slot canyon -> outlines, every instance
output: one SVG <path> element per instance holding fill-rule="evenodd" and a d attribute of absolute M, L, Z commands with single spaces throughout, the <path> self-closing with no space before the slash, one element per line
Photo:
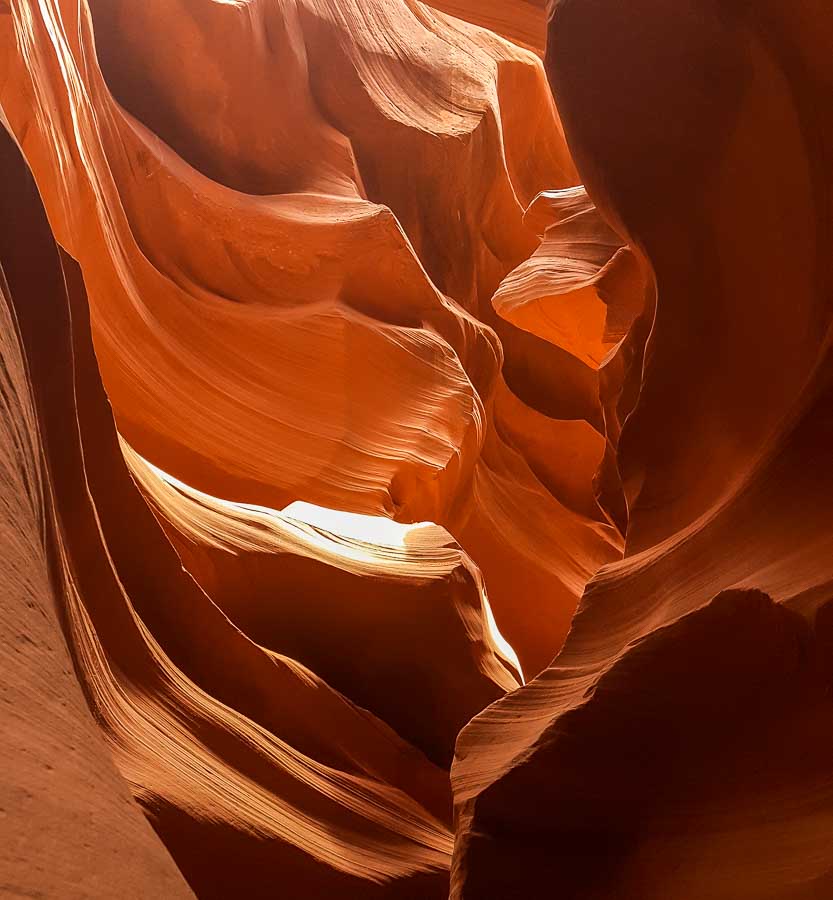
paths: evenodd
<path fill-rule="evenodd" d="M 820 0 L 0 0 L 0 897 L 255 900 L 833 900 L 833 5 Z"/>

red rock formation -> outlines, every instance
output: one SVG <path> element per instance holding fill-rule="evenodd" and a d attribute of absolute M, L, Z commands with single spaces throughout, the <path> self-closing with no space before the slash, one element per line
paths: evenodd
<path fill-rule="evenodd" d="M 32 258 L 21 253 L 40 304 L 14 301 L 38 429 L 44 448 L 46 553 L 52 557 L 59 613 L 81 683 L 117 765 L 193 887 L 203 896 L 225 896 L 234 884 L 256 896 L 268 893 L 278 867 L 290 891 L 312 879 L 344 896 L 371 897 L 374 882 L 397 881 L 383 893 L 408 896 L 443 895 L 443 874 L 451 840 L 440 820 L 445 817 L 447 784 L 442 772 L 367 712 L 356 707 L 298 663 L 257 646 L 230 622 L 186 573 L 125 467 L 92 352 L 80 273 L 68 257 L 61 263 L 43 237 L 46 224 L 20 203 L 17 214 L 23 240 Z M 31 210 L 33 188 L 13 170 L 6 182 L 20 181 Z M 72 893 L 76 885 L 68 883 L 55 889 Z M 23 818 L 22 829 L 36 824 Z"/>
<path fill-rule="evenodd" d="M 597 374 L 558 349 L 497 317 L 490 300 L 501 279 L 536 248 L 536 231 L 524 222 L 524 209 L 541 190 L 574 184 L 576 177 L 538 58 L 492 34 L 413 3 L 219 3 L 190 0 L 172 4 L 14 4 L 4 21 L 5 115 L 33 168 L 58 240 L 80 261 L 88 288 L 99 364 L 122 434 L 139 453 L 165 471 L 214 496 L 280 509 L 295 500 L 409 521 L 433 521 L 450 529 L 486 575 L 497 620 L 531 674 L 544 667 L 562 641 L 584 582 L 600 564 L 618 557 L 619 536 L 602 515 L 580 519 L 530 466 L 511 405 L 494 399 L 508 389 L 533 414 L 601 427 Z M 518 602 L 516 586 L 499 573 L 522 571 L 536 604 Z M 516 515 L 506 504 L 521 494 L 532 517 Z M 522 95 L 535 112 L 530 116 L 514 101 Z M 590 489 L 570 484 L 568 495 Z M 567 481 L 584 481 L 586 468 Z"/>
<path fill-rule="evenodd" d="M 7 896 L 104 897 L 115 884 L 127 896 L 189 897 L 190 891 L 130 797 L 86 704 L 64 639 L 65 609 L 61 583 L 62 551 L 57 505 L 53 496 L 50 456 L 63 457 L 67 435 L 60 434 L 60 404 L 53 396 L 72 391 L 66 295 L 56 249 L 37 205 L 33 184 L 19 152 L 5 131 L 0 136 L 0 169 L 3 181 L 0 239 L 0 396 L 4 408 L 0 421 L 0 498 L 2 502 L 0 573 L 0 670 L 3 680 L 0 689 L 0 833 L 0 891 Z M 45 383 L 39 381 L 49 366 L 53 372 Z"/>
<path fill-rule="evenodd" d="M 434 0 L 427 5 L 469 22 L 485 27 L 543 56 L 546 46 L 547 0 L 465 0 Z"/>
<path fill-rule="evenodd" d="M 16 840 L 0 853 L 0 890 L 61 896 L 258 896 L 488 900 L 543 897 L 713 900 L 807 900 L 833 895 L 827 833 L 832 824 L 831 610 L 833 529 L 830 208 L 832 19 L 820 0 L 727 2 L 312 0 L 0 0 L 0 109 L 3 119 L 0 326 L 0 466 L 4 714 L 2 807 Z"/>
<path fill-rule="evenodd" d="M 591 579 L 562 653 L 541 677 L 483 712 L 460 736 L 454 770 L 457 822 L 453 898 L 529 897 L 551 883 L 575 898 L 818 898 L 833 893 L 827 836 L 833 817 L 831 788 L 830 599 L 833 586 L 833 482 L 826 460 L 831 447 L 831 265 L 829 259 L 831 118 L 818 102 L 830 81 L 830 63 L 817 50 L 833 36 L 833 21 L 820 4 L 686 4 L 583 2 L 557 4 L 550 28 L 548 69 L 575 156 L 594 198 L 652 268 L 656 294 L 640 385 L 633 384 L 616 454 L 629 512 L 626 558 Z"/>

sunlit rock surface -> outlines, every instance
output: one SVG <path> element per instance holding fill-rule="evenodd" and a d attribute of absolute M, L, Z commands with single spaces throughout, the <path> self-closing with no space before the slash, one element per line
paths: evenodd
<path fill-rule="evenodd" d="M 833 134 L 833 17 L 821 0 L 663 3 L 658 0 L 460 0 L 0 0 L 0 209 L 0 523 L 1 825 L 14 836 L 0 848 L 0 894 L 60 897 L 246 897 L 497 900 L 559 896 L 591 900 L 815 900 L 833 895 L 833 612 L 833 386 L 830 354 Z"/>

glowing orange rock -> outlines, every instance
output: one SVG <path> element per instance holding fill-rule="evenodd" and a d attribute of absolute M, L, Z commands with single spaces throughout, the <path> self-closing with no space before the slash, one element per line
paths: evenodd
<path fill-rule="evenodd" d="M 830 171 L 833 20 L 823 2 L 463 0 L 0 0 L 0 100 L 5 217 L 0 230 L 0 501 L 4 709 L 0 761 L 13 775 L 0 805 L 13 823 L 13 850 L 0 849 L 0 882 L 18 893 L 161 896 L 247 896 L 492 900 L 550 895 L 616 900 L 815 900 L 833 893 L 828 835 L 833 824 L 830 595 L 833 588 Z"/>

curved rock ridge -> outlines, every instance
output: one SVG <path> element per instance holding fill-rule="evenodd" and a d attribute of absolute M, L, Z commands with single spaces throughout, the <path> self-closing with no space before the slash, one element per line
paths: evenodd
<path fill-rule="evenodd" d="M 599 369 L 616 344 L 626 336 L 644 304 L 645 286 L 638 259 L 618 234 L 607 225 L 582 186 L 539 194 L 528 209 L 524 218 L 542 236 L 541 244 L 533 254 L 505 278 L 493 296 L 493 305 L 500 316 L 560 347 L 591 368 Z"/>
<path fill-rule="evenodd" d="M 538 241 L 522 218 L 527 204 L 544 186 L 574 179 L 574 172 L 538 59 L 487 32 L 413 4 L 362 7 L 201 3 L 155 6 L 12 3 L 2 19 L 2 117 L 30 165 L 62 256 L 57 256 L 30 187 L 7 214 L 33 220 L 19 244 L 36 252 L 41 281 L 26 286 L 27 296 L 41 290 L 53 324 L 47 339 L 34 324 L 23 340 L 54 506 L 54 533 L 42 546 L 52 557 L 55 604 L 84 694 L 122 775 L 191 887 L 199 896 L 271 895 L 276 871 L 289 895 L 444 897 L 451 853 L 449 765 L 458 731 L 477 712 L 546 663 L 562 639 L 583 583 L 601 562 L 618 554 L 620 537 L 592 501 L 592 461 L 574 474 L 546 473 L 546 445 L 563 429 L 578 447 L 598 442 L 599 408 L 585 384 L 545 397 L 525 371 L 523 332 L 492 330 L 492 290 Z M 417 203 L 401 171 L 385 170 L 391 139 L 423 183 L 483 163 L 484 196 L 461 197 L 456 212 Z M 550 616 L 514 618 L 518 584 L 493 576 L 494 616 L 477 557 L 501 568 L 520 561 Z M 270 96 L 287 75 L 287 55 L 275 63 L 275 46 L 289 50 L 300 86 L 272 121 L 255 121 L 239 102 L 254 80 Z M 202 84 L 210 59 L 221 58 L 228 129 L 217 132 Z M 533 120 L 521 118 L 509 100 L 519 90 L 534 91 L 541 109 Z M 535 364 L 556 380 L 561 358 L 540 341 Z M 147 879 L 176 879 L 150 841 Z M 505 502 L 518 488 L 539 521 L 518 516 Z M 59 893 L 80 895 L 63 860 L 55 869 Z M 466 236 L 466 260 L 449 254 L 443 244 Z M 307 127 L 301 153 L 279 137 Z M 501 636 L 496 619 L 510 623 L 519 653 Z M 464 62 L 465 97 L 448 76 Z M 99 369 L 123 437 L 119 439 L 98 376 Z M 175 895 L 157 882 L 136 892 Z M 504 344 L 516 362 L 503 378 Z M 301 43 L 317 49 L 314 73 Z M 95 356 L 86 330 L 88 296 Z M 21 885 L 37 884 L 37 873 L 23 873 Z M 317 84 L 325 60 L 336 69 Z M 533 423 L 551 430 L 543 445 Z"/>
<path fill-rule="evenodd" d="M 433 0 L 428 5 L 469 22 L 486 28 L 522 46 L 532 50 L 540 56 L 544 55 L 547 37 L 548 0 L 482 0 L 478 3 L 473 0 Z"/>
<path fill-rule="evenodd" d="M 575 898 L 722 898 L 812 900 L 833 892 L 833 864 L 826 842 L 833 817 L 830 634 L 833 588 L 833 482 L 827 462 L 833 444 L 831 201 L 830 165 L 833 118 L 824 102 L 833 71 L 820 47 L 833 37 L 833 19 L 822 3 L 774 4 L 631 4 L 590 0 L 557 4 L 550 26 L 547 69 L 575 158 L 591 195 L 631 248 L 654 284 L 619 350 L 606 417 L 627 504 L 626 558 L 602 568 L 588 584 L 564 647 L 546 671 L 475 718 L 459 737 L 453 771 L 456 835 L 452 898 L 537 897 L 549 883 Z M 508 303 L 528 301 L 522 290 L 540 275 L 532 267 L 527 280 L 509 281 Z"/>
<path fill-rule="evenodd" d="M 0 822 L 13 826 L 0 851 L 0 894 L 55 897 L 336 897 L 348 900 L 526 900 L 553 895 L 580 900 L 824 900 L 833 895 L 833 474 L 833 180 L 833 15 L 822 0 L 631 0 L 0 0 L 0 621 Z"/>
<path fill-rule="evenodd" d="M 442 896 L 451 838 L 446 826 L 449 785 L 443 772 L 371 714 L 353 704 L 301 664 L 258 646 L 227 618 L 184 569 L 126 468 L 93 354 L 80 269 L 67 257 L 58 258 L 32 185 L 18 167 L 8 173 L 7 183 L 22 183 L 15 217 L 31 292 L 14 301 L 35 415 L 32 425 L 44 446 L 43 478 L 47 491 L 44 550 L 51 559 L 59 614 L 81 684 L 117 766 L 195 891 L 202 896 L 225 896 L 235 883 L 256 896 L 271 893 L 276 868 L 292 892 L 312 878 L 345 896 L 373 896 L 373 891 L 405 896 Z M 163 858 L 153 864 L 164 873 Z M 59 889 L 73 895 L 73 884 Z"/>
<path fill-rule="evenodd" d="M 52 1 L 41 4 L 13 3 L 2 21 L 3 111 L 35 174 L 57 239 L 80 262 L 88 289 L 96 353 L 120 431 L 137 452 L 164 471 L 212 496 L 279 509 L 295 501 L 409 522 L 430 521 L 447 528 L 484 572 L 496 619 L 529 675 L 545 667 L 562 642 L 584 583 L 597 568 L 621 554 L 621 534 L 592 498 L 594 459 L 572 473 L 554 475 L 545 450 L 566 430 L 569 444 L 604 443 L 597 373 L 564 351 L 495 315 L 491 298 L 502 279 L 535 250 L 539 237 L 523 218 L 527 207 L 541 191 L 575 184 L 577 178 L 538 56 L 486 30 L 412 2 L 307 2 L 223 4 L 204 0 L 144 4 Z M 524 593 L 538 599 L 521 607 L 509 571 L 524 571 Z M 515 515 L 507 495 L 521 497 L 532 515 Z"/>
<path fill-rule="evenodd" d="M 63 591 L 56 575 L 61 545 L 51 487 L 44 410 L 49 401 L 47 385 L 38 385 L 36 369 L 49 361 L 56 333 L 66 321 L 66 305 L 57 257 L 48 228 L 30 214 L 34 189 L 22 157 L 4 130 L 0 135 L 0 166 L 4 187 L 0 201 L 0 398 L 0 502 L 3 512 L 0 522 L 0 634 L 1 685 L 0 776 L 0 883 L 6 896 L 104 897 L 112 884 L 119 884 L 126 895 L 186 898 L 193 894 L 132 800 L 89 711 L 62 633 Z M 42 241 L 53 256 L 45 266 Z"/>
<path fill-rule="evenodd" d="M 261 646 L 303 663 L 340 691 L 381 718 L 440 765 L 450 766 L 457 734 L 474 714 L 521 683 L 520 665 L 513 650 L 497 629 L 480 573 L 444 529 L 425 523 L 407 526 L 384 519 L 332 511 L 302 503 L 293 504 L 283 512 L 224 502 L 199 492 L 158 471 L 123 444 L 130 469 L 168 533 L 186 568 L 236 625 Z"/>

